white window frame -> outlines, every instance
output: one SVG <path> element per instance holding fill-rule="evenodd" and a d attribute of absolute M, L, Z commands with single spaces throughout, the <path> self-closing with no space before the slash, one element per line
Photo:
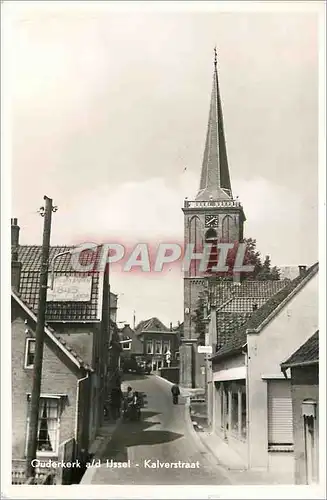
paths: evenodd
<path fill-rule="evenodd" d="M 30 343 L 33 342 L 35 346 L 36 340 L 36 339 L 32 337 L 27 337 L 25 343 L 25 348 L 24 365 L 24 369 L 33 369 L 34 367 L 34 363 L 30 365 L 27 364 L 27 363 L 29 348 Z M 35 354 L 34 352 L 34 356 L 35 358 Z"/>
<path fill-rule="evenodd" d="M 163 349 L 162 340 L 155 340 L 155 354 L 157 355 L 161 355 L 163 351 Z M 157 345 L 159 346 L 160 344 L 160 349 L 158 353 L 157 350 Z"/>
<path fill-rule="evenodd" d="M 162 352 L 164 355 L 169 351 L 171 351 L 170 346 L 171 348 L 170 341 L 171 340 L 163 340 L 162 345 Z M 167 350 L 165 352 L 165 347 L 168 346 Z"/>
<path fill-rule="evenodd" d="M 60 396 L 47 394 L 49 395 L 44 396 L 40 396 L 40 402 L 46 400 L 57 400 L 58 410 L 57 424 L 56 435 L 56 449 L 52 451 L 43 451 L 37 450 L 36 454 L 38 458 L 39 457 L 57 457 L 59 452 L 60 427 L 61 415 L 61 400 Z M 26 428 L 25 451 L 25 456 L 27 456 L 28 446 L 29 427 L 30 421 L 30 412 L 29 412 L 31 401 L 30 397 L 27 402 L 27 423 Z"/>
<path fill-rule="evenodd" d="M 122 348 L 124 351 L 131 350 L 132 346 L 132 341 L 131 341 L 127 343 L 123 343 L 122 346 Z"/>
<path fill-rule="evenodd" d="M 146 354 L 153 354 L 154 348 L 153 341 L 152 339 L 150 340 L 146 340 Z M 151 348 L 149 352 L 148 347 L 151 346 Z"/>

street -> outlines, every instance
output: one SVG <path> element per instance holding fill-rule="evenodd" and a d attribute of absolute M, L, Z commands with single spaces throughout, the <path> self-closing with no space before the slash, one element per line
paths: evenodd
<path fill-rule="evenodd" d="M 167 485 L 172 484 L 230 484 L 213 458 L 199 448 L 185 422 L 185 398 L 181 397 L 178 405 L 173 405 L 169 384 L 155 376 L 130 375 L 123 381 L 130 383 L 133 389 L 145 393 L 145 406 L 142 410 L 142 417 L 140 422 L 122 422 L 116 430 L 101 459 L 101 467 L 95 468 L 92 474 L 92 484 L 138 484 L 142 485 L 155 484 Z M 109 467 L 112 462 L 123 462 L 129 467 L 123 468 Z M 155 468 L 151 466 L 154 462 Z"/>

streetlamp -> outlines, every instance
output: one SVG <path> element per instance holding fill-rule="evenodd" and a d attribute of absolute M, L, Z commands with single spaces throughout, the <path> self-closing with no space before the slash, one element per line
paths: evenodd
<path fill-rule="evenodd" d="M 67 251 L 61 252 L 55 255 L 50 264 L 50 269 L 51 277 L 50 286 L 47 287 L 52 290 L 53 290 L 54 282 L 54 264 L 56 259 L 64 255 L 68 255 L 68 254 L 72 255 L 73 254 L 75 249 L 72 249 Z"/>

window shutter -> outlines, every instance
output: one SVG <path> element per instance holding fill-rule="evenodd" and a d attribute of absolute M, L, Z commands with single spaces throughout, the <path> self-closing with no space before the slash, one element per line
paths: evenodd
<path fill-rule="evenodd" d="M 290 380 L 279 380 L 277 381 L 268 381 L 268 441 L 270 445 L 293 444 L 293 417 Z"/>

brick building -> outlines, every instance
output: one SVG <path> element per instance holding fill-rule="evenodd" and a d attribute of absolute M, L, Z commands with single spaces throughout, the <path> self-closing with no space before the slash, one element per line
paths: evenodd
<path fill-rule="evenodd" d="M 82 273 L 74 271 L 71 264 L 71 251 L 73 247 L 57 247 L 50 248 L 49 267 L 53 270 L 53 289 L 49 288 L 46 307 L 46 328 L 57 340 L 57 345 L 52 345 L 54 340 L 47 337 L 42 377 L 42 391 L 52 400 L 58 400 L 65 405 L 56 408 L 57 415 L 65 415 L 75 423 L 73 428 L 67 424 L 64 435 L 58 434 L 59 445 L 68 432 L 71 438 L 77 438 L 76 453 L 93 441 L 102 422 L 104 402 L 112 383 L 120 384 L 117 374 L 120 345 L 115 340 L 114 332 L 110 328 L 114 323 L 109 321 L 110 309 L 110 289 L 107 269 L 103 272 Z M 20 245 L 18 219 L 12 219 L 11 231 L 12 235 L 12 322 L 13 391 L 13 428 L 16 428 L 16 422 L 26 421 L 29 395 L 32 389 L 31 368 L 25 365 L 29 355 L 33 355 L 33 337 L 35 330 L 35 319 L 37 314 L 41 255 L 41 247 Z M 19 432 L 16 436 L 13 445 L 13 459 L 23 459 L 25 453 L 26 429 L 18 425 Z M 83 416 L 83 431 L 77 431 L 78 414 Z M 85 253 L 83 257 L 85 263 L 92 261 L 93 256 Z M 116 354 L 110 357 L 110 345 Z M 76 382 L 87 376 L 87 382 Z M 78 360 L 79 366 L 74 366 L 74 360 Z M 22 329 L 27 320 L 28 326 Z M 79 386 L 79 398 L 76 394 Z M 49 286 L 52 275 L 50 271 Z M 66 376 L 60 379 L 63 372 Z"/>
<path fill-rule="evenodd" d="M 319 331 L 307 340 L 304 344 L 285 361 L 281 365 L 281 369 L 287 379 L 291 379 L 291 391 L 293 414 L 293 426 L 294 446 L 295 484 L 311 484 L 318 483 L 319 479 Z"/>
<path fill-rule="evenodd" d="M 148 361 L 151 362 L 152 371 L 158 371 L 165 366 L 167 366 L 167 353 L 170 353 L 170 366 L 178 364 L 177 354 L 179 350 L 179 335 L 172 327 L 168 328 L 157 318 L 152 318 L 141 322 L 137 326 L 135 330 L 137 337 L 143 346 L 143 354 Z"/>
<path fill-rule="evenodd" d="M 50 458 L 54 460 L 66 455 L 64 445 L 71 442 L 73 455 L 67 458 L 79 457 L 82 449 L 87 449 L 89 442 L 89 428 L 92 415 L 89 410 L 91 393 L 93 369 L 48 325 L 45 329 L 45 339 L 39 415 L 40 422 L 38 435 L 37 454 L 38 458 Z M 21 298 L 16 292 L 12 291 L 11 297 L 12 303 L 12 447 L 13 470 L 19 471 L 24 469 L 24 459 L 26 455 L 29 420 L 30 400 L 32 388 L 33 367 L 35 339 L 36 315 Z"/>

